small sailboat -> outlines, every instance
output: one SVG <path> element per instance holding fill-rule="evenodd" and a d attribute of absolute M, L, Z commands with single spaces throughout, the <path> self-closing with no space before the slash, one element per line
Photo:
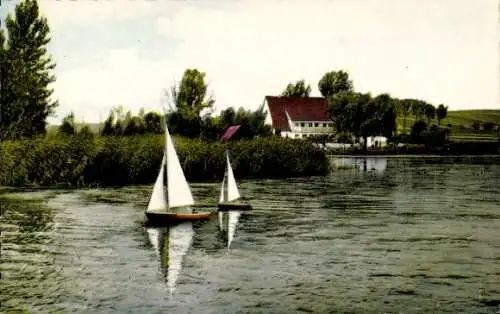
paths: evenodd
<path fill-rule="evenodd" d="M 250 210 L 251 208 L 250 204 L 242 200 L 240 194 L 234 175 L 230 161 L 229 153 L 230 152 L 226 151 L 226 168 L 224 177 L 221 185 L 220 196 L 218 207 L 218 211 L 235 210 Z"/>
<path fill-rule="evenodd" d="M 203 220 L 210 219 L 213 213 L 207 212 L 201 212 L 197 213 L 193 212 L 192 206 L 195 204 L 193 196 L 181 166 L 171 137 L 169 133 L 167 125 L 165 123 L 165 148 L 160 169 L 147 207 L 145 213 L 145 224 L 158 226 L 192 220 Z M 165 180 L 167 187 L 167 191 L 165 194 Z"/>

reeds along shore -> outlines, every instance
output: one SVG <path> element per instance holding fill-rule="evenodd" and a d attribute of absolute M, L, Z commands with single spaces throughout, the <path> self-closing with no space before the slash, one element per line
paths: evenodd
<path fill-rule="evenodd" d="M 81 187 L 93 185 L 108 186 L 118 186 L 132 184 L 148 184 L 154 182 L 161 162 L 164 139 L 163 135 L 147 135 L 143 136 L 97 137 L 76 136 L 60 138 L 42 138 L 0 142 L 0 186 L 52 186 Z M 198 140 L 174 137 L 175 145 L 186 176 L 189 181 L 201 181 L 220 180 L 223 176 L 225 164 L 225 149 L 230 148 L 233 168 L 236 176 L 241 179 L 254 178 L 272 178 L 321 175 L 328 173 L 329 163 L 325 152 L 304 141 L 297 141 L 275 137 L 269 137 L 231 142 L 224 144 L 217 142 L 208 143 Z"/>

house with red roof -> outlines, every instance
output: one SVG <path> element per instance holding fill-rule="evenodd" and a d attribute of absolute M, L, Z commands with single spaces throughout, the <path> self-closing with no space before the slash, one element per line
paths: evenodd
<path fill-rule="evenodd" d="M 309 136 L 331 134 L 334 132 L 333 123 L 329 117 L 328 110 L 328 103 L 326 99 L 321 97 L 298 97 L 266 96 L 264 102 L 267 109 L 268 115 L 266 122 L 272 126 L 273 134 L 279 135 L 283 137 L 296 138 L 304 138 Z"/>

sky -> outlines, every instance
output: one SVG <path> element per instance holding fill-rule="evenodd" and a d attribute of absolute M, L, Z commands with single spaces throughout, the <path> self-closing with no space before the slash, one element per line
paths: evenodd
<path fill-rule="evenodd" d="M 312 96 L 320 96 L 317 85 L 323 74 L 332 70 L 344 70 L 348 72 L 356 90 L 374 94 L 387 93 L 400 98 L 419 98 L 434 104 L 447 104 L 450 110 L 491 108 L 500 110 L 500 43 L 499 4 L 497 0 L 206 0 L 124 0 L 74 1 L 39 0 L 42 15 L 47 17 L 52 33 L 49 50 L 57 64 L 53 97 L 61 102 L 55 116 L 49 119 L 49 123 L 57 123 L 72 110 L 79 121 L 94 122 L 105 119 L 112 107 L 119 105 L 134 112 L 141 109 L 161 111 L 162 91 L 181 79 L 185 68 L 196 68 L 204 72 L 216 100 L 216 112 L 231 106 L 255 109 L 261 105 L 266 95 L 279 95 L 289 82 L 304 79 L 312 86 Z M 3 0 L 0 15 L 3 21 L 6 13 L 13 12 L 17 0 Z"/>

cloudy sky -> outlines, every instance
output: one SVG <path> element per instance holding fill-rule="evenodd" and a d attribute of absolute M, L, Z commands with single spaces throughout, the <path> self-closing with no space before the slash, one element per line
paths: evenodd
<path fill-rule="evenodd" d="M 70 111 L 74 111 L 77 119 L 92 122 L 105 119 L 111 107 L 121 105 L 136 112 L 140 108 L 161 110 L 162 89 L 179 80 L 187 67 L 195 67 L 205 72 L 216 99 L 216 108 L 220 110 L 232 106 L 254 109 L 261 104 L 265 95 L 278 95 L 290 81 L 305 79 L 313 88 L 313 95 L 318 95 L 317 82 L 326 71 L 344 69 L 348 71 L 357 90 L 375 94 L 387 92 L 395 96 L 420 98 L 435 104 L 444 103 L 452 109 L 479 108 L 500 108 L 499 67 L 499 6 L 497 0 L 238 0 L 169 1 L 125 0 L 74 1 L 40 0 L 41 11 L 49 20 L 53 36 L 49 49 L 57 63 L 54 97 L 59 98 L 60 106 L 51 122 L 57 122 Z M 17 1 L 3 0 L 1 16 L 12 11 Z"/>

